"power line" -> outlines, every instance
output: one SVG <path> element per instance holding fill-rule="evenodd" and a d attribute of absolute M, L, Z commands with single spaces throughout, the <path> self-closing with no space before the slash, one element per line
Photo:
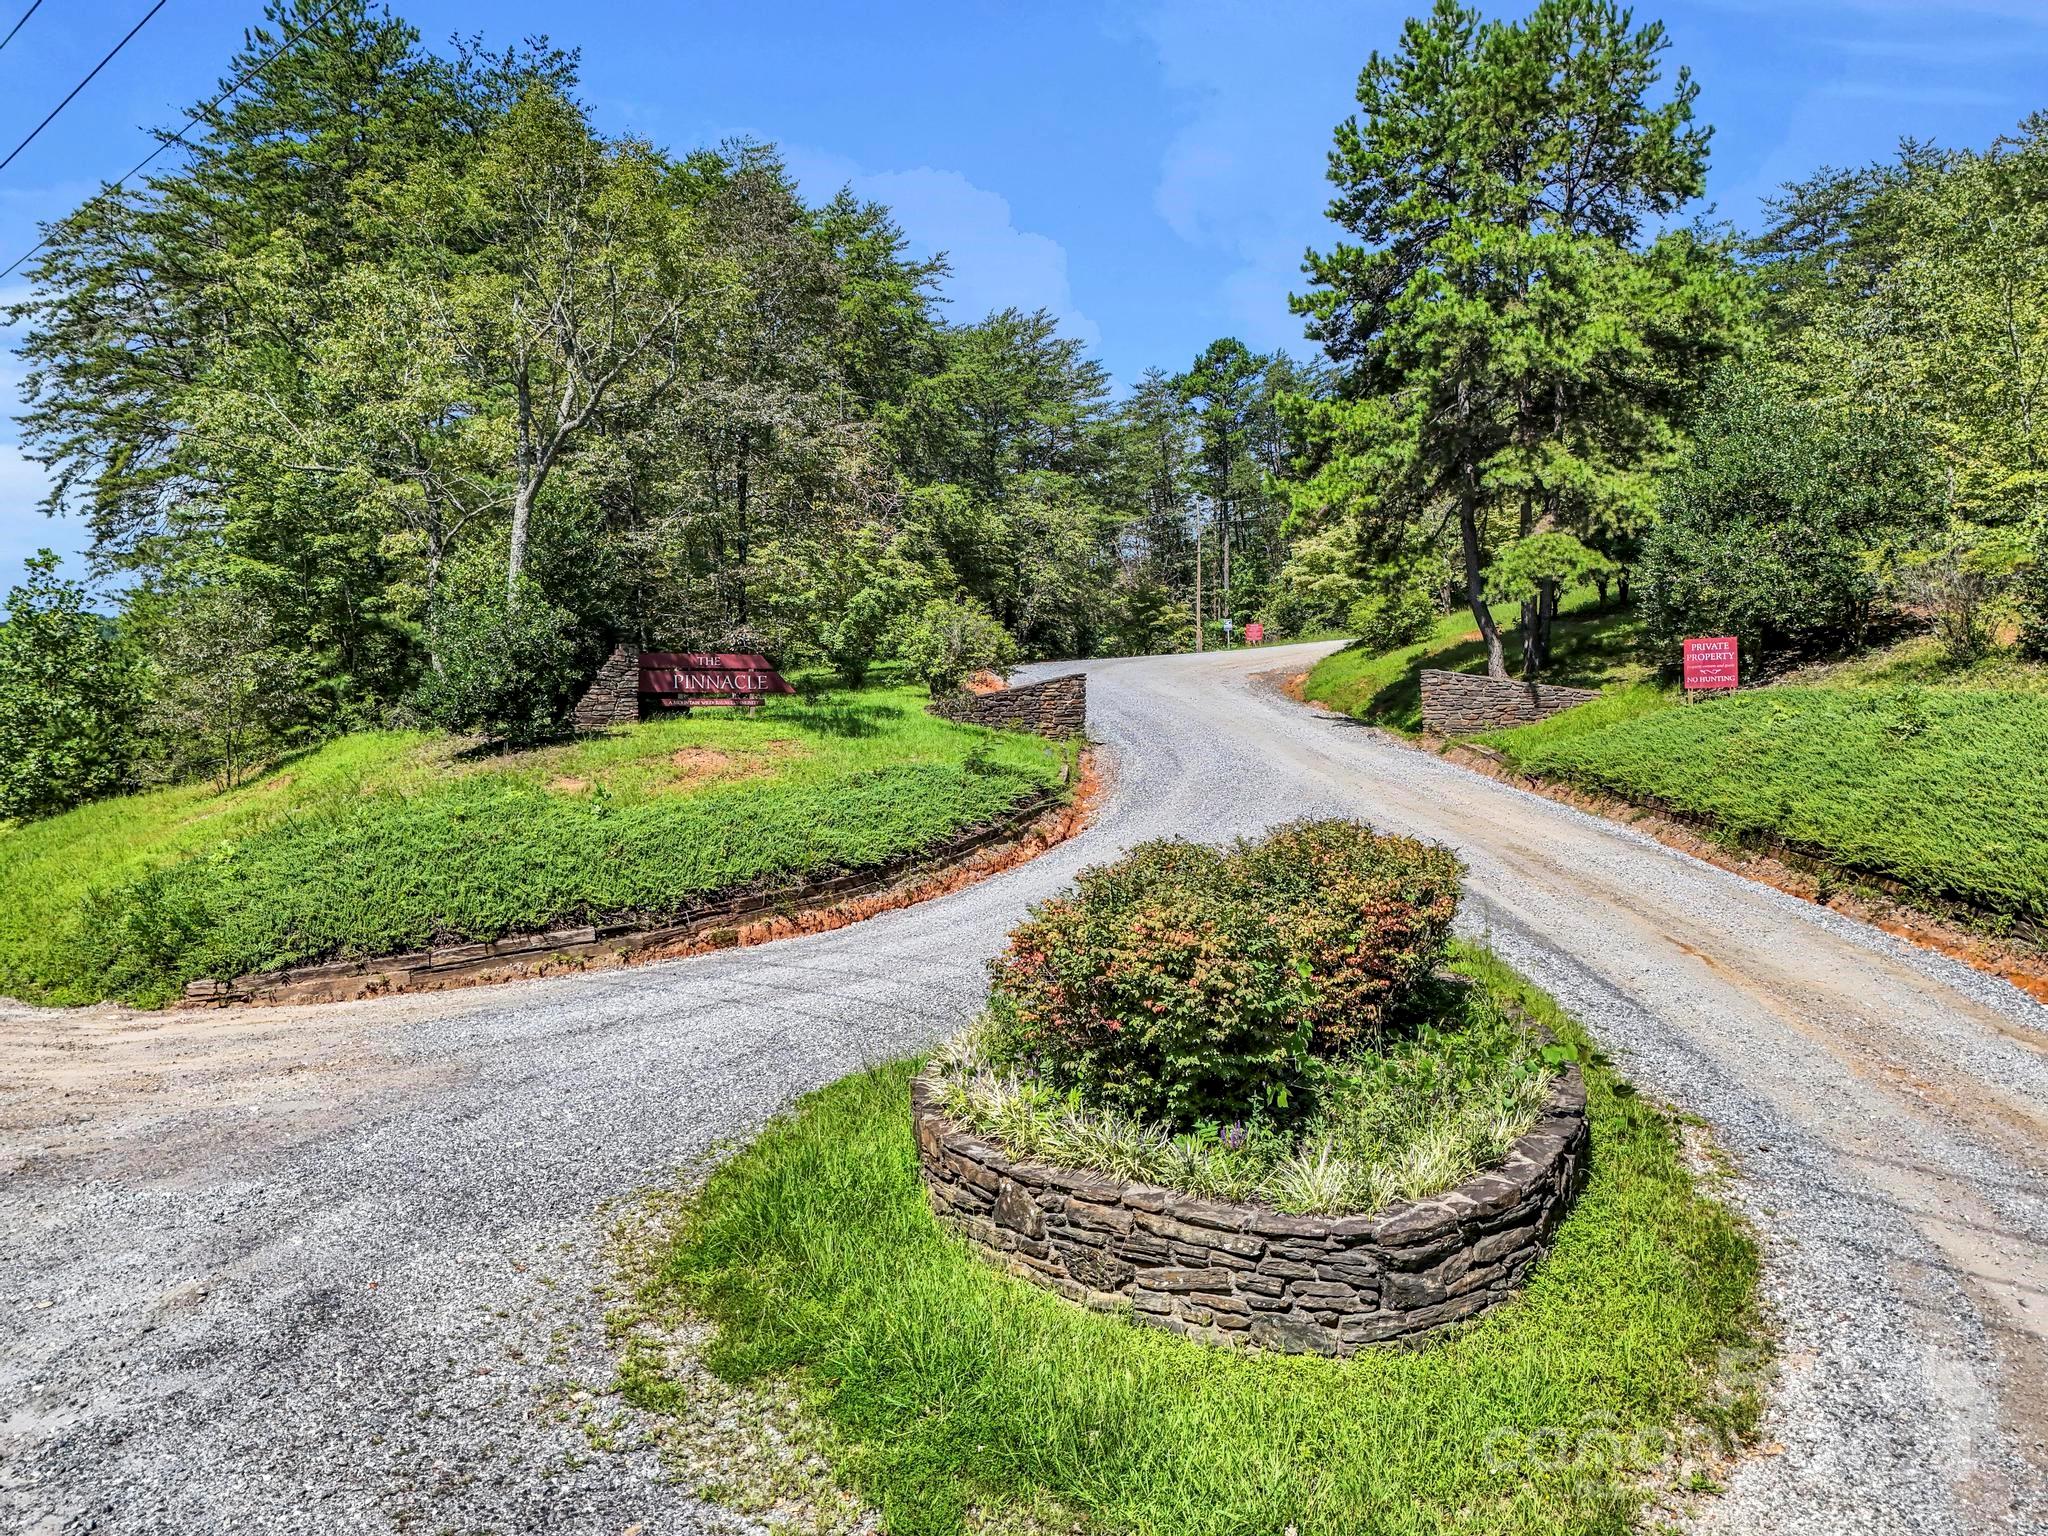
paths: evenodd
<path fill-rule="evenodd" d="M 4 38 L 0 38 L 0 49 L 4 49 L 40 6 L 43 0 L 33 0 L 28 8 L 9 31 Z"/>
<path fill-rule="evenodd" d="M 185 136 L 205 116 L 213 112 L 228 98 L 340 8 L 342 0 L 333 0 L 319 14 L 292 32 L 275 48 L 203 106 L 188 114 L 185 124 L 174 134 L 167 136 L 148 154 L 121 176 L 107 185 L 111 189 L 119 189 L 174 144 L 189 144 Z M 0 282 L 22 267 L 47 245 L 50 237 L 46 234 L 36 245 L 0 272 Z"/>
<path fill-rule="evenodd" d="M 4 170 L 90 82 L 163 7 L 167 0 L 156 0 L 155 4 L 135 25 L 51 111 L 0 163 L 0 172 Z"/>

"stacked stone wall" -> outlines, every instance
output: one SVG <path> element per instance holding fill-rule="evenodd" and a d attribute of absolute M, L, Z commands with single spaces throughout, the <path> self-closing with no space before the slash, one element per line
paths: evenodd
<path fill-rule="evenodd" d="M 574 728 L 580 731 L 591 731 L 632 724 L 640 719 L 639 687 L 640 655 L 638 646 L 622 644 L 615 648 L 575 706 L 571 718 Z"/>
<path fill-rule="evenodd" d="M 1089 1173 L 1013 1162 L 991 1143 L 950 1123 L 942 1112 L 942 1087 L 927 1076 L 912 1082 L 913 1124 L 927 1190 L 940 1217 L 1019 1275 L 1087 1305 L 1130 1309 L 1135 1320 L 1214 1342 L 1247 1343 L 1284 1352 L 1347 1355 L 1373 1344 L 1409 1339 L 1477 1315 L 1511 1295 L 1543 1254 L 1586 1173 L 1588 1140 L 1583 1079 L 1574 1064 L 1556 1078 L 1539 1122 L 1515 1143 L 1504 1163 L 1442 1195 L 1366 1215 L 1331 1218 L 1289 1215 L 1262 1206 L 1222 1203 Z"/>
<path fill-rule="evenodd" d="M 1421 674 L 1422 714 L 1425 728 L 1440 735 L 1469 735 L 1538 721 L 1598 697 L 1598 691 L 1425 668 Z"/>
<path fill-rule="evenodd" d="M 946 719 L 998 729 L 1029 731 L 1059 740 L 1086 734 L 1086 674 L 1074 673 L 1041 682 L 979 695 L 961 694 L 934 701 L 928 707 L 928 712 Z"/>

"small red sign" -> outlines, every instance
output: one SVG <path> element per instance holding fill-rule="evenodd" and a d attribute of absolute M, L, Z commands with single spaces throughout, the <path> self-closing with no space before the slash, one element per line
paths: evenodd
<path fill-rule="evenodd" d="M 1684 664 L 1684 687 L 1687 691 L 1736 689 L 1739 685 L 1739 647 L 1735 637 L 1686 638 L 1683 642 Z"/>
<path fill-rule="evenodd" d="M 1247 644 L 1254 646 L 1261 644 L 1263 639 L 1263 625 L 1258 622 L 1248 622 L 1245 627 L 1245 639 Z"/>
<path fill-rule="evenodd" d="M 791 694 L 796 690 L 771 667 L 765 655 L 746 653 L 679 653 L 641 652 L 639 691 L 665 709 L 696 705 L 755 705 L 767 693 Z"/>

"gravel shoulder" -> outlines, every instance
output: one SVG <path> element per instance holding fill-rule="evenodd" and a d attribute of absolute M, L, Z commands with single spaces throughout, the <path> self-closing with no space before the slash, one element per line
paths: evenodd
<path fill-rule="evenodd" d="M 738 1524 L 678 1491 L 649 1451 L 595 1451 L 585 1422 L 605 1383 L 603 1212 L 847 1070 L 931 1044 L 972 1013 L 989 956 L 1025 905 L 1134 840 L 1170 833 L 1222 837 L 1302 814 L 1344 813 L 1456 845 L 1472 869 L 1466 923 L 1580 1014 L 1644 1089 L 1705 1117 L 1740 1170 L 1735 1190 L 1769 1240 L 1768 1297 L 1785 1337 L 1785 1367 L 1766 1432 L 1785 1452 L 1744 1463 L 1701 1523 L 1732 1532 L 2040 1531 L 2048 1519 L 2048 1012 L 2003 983 L 1564 806 L 1486 779 L 1280 697 L 1258 674 L 1306 667 L 1323 646 L 1090 664 L 1092 717 L 1116 770 L 1094 826 L 1028 865 L 956 893 L 834 932 L 633 969 L 323 1007 L 160 1015 L 0 1007 L 0 1529 L 37 1531 L 724 1531 Z"/>

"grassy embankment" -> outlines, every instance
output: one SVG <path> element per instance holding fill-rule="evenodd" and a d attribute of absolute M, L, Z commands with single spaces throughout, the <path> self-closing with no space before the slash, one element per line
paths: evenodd
<path fill-rule="evenodd" d="M 1675 689 L 1650 678 L 1632 616 L 1616 614 L 1561 622 L 1552 681 L 1607 689 L 1604 698 L 1539 723 L 1478 737 L 1521 770 L 1696 819 L 1737 845 L 1786 849 L 1855 877 L 1876 877 L 1932 902 L 1960 904 L 1996 926 L 2040 929 L 2048 914 L 2048 779 L 2037 768 L 2048 756 L 2048 670 L 1997 655 L 1968 668 L 1947 665 L 1931 640 L 1917 639 L 1843 663 L 1811 668 L 1764 687 L 1686 706 Z M 1305 694 L 1369 721 L 1405 731 L 1419 730 L 1419 672 L 1425 665 L 1477 671 L 1485 661 L 1466 615 L 1458 614 L 1423 645 L 1380 655 L 1341 651 L 1311 673 Z"/>
<path fill-rule="evenodd" d="M 228 976 L 338 955 L 376 955 L 678 907 L 712 892 L 819 869 L 867 865 L 936 842 L 1059 778 L 1059 748 L 1035 738 L 960 726 L 927 717 L 916 689 L 874 689 L 805 703 L 777 698 L 752 717 L 712 711 L 508 756 L 464 757 L 461 742 L 421 733 L 366 733 L 334 741 L 226 794 L 196 784 L 97 803 L 49 820 L 0 830 L 0 993 L 39 1002 L 78 1003 L 109 997 L 156 1004 L 199 975 Z"/>
<path fill-rule="evenodd" d="M 1258 1531 L 1422 1533 L 1628 1532 L 1655 1492 L 1699 1475 L 1672 1450 L 1749 1431 L 1757 1398 L 1716 1371 L 1756 1345 L 1756 1249 L 1742 1225 L 1685 1167 L 1674 1123 L 1618 1080 L 1574 1022 L 1485 954 L 1470 953 L 1461 963 L 1589 1056 L 1592 1178 L 1524 1295 L 1462 1331 L 1414 1351 L 1371 1352 L 1344 1362 L 1219 1350 L 1076 1307 L 993 1268 L 934 1223 L 919 1182 L 906 1105 L 907 1063 L 855 1075 L 807 1098 L 710 1177 L 650 1287 L 654 1305 L 678 1298 L 719 1325 L 706 1363 L 727 1379 L 790 1381 L 820 1427 L 838 1476 L 876 1507 L 894 1536 L 961 1532 L 978 1515 L 1056 1511 L 1054 1528 L 1180 1536 Z M 621 1386 L 639 1405 L 659 1412 L 691 1388 L 664 1379 L 655 1360 L 628 1355 Z"/>
<path fill-rule="evenodd" d="M 1308 673 L 1303 697 L 1373 724 L 1413 735 L 1422 729 L 1420 675 L 1425 668 L 1459 671 L 1484 671 L 1486 652 L 1470 613 L 1462 607 L 1440 619 L 1432 635 L 1417 644 L 1388 652 L 1375 652 L 1356 644 L 1326 658 Z M 1597 612 L 1594 594 L 1589 590 L 1567 597 L 1553 626 L 1553 657 L 1545 680 L 1570 686 L 1603 687 L 1648 679 L 1652 669 L 1639 660 L 1640 624 L 1634 611 Z M 1500 604 L 1494 614 L 1503 629 L 1511 671 L 1520 665 L 1513 606 Z"/>

